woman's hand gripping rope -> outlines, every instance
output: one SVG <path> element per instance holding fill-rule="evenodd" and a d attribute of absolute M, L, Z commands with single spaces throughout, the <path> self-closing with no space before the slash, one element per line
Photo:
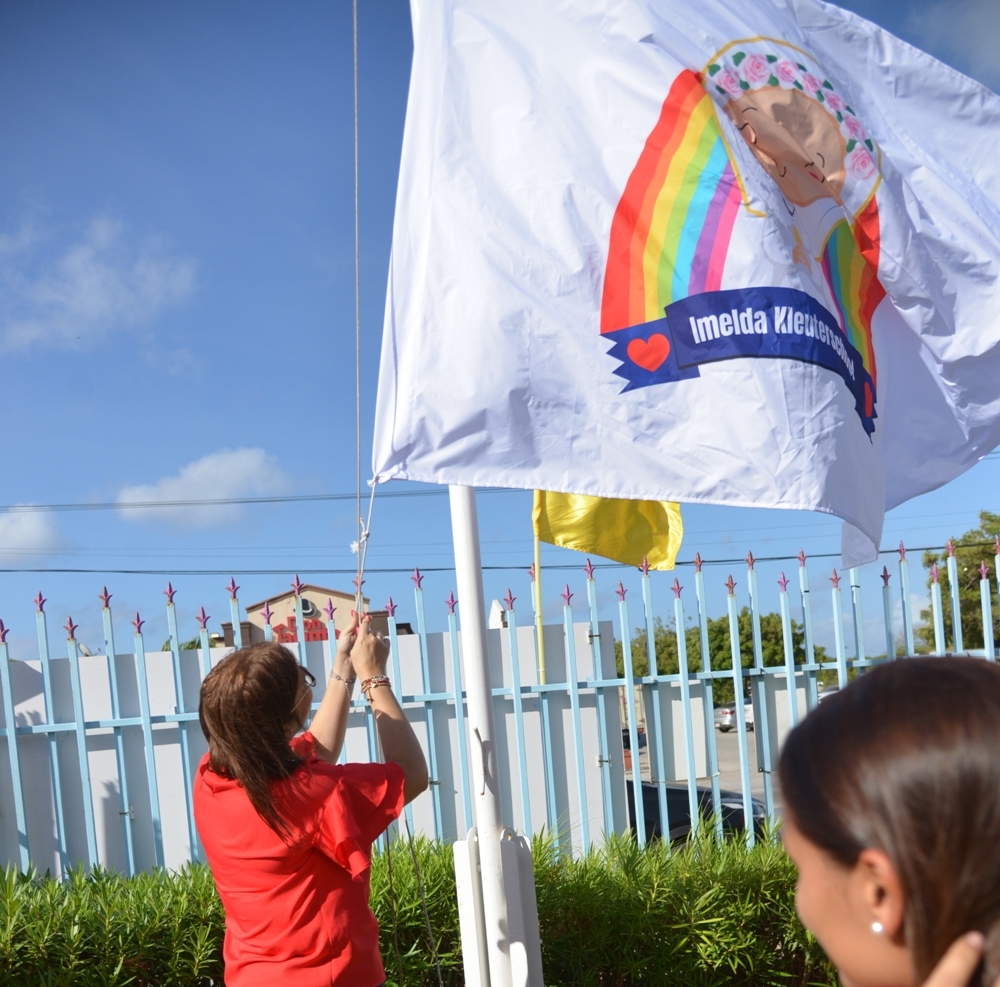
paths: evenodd
<path fill-rule="evenodd" d="M 357 676 L 352 663 L 351 654 L 358 637 L 359 619 L 358 614 L 352 610 L 350 624 L 340 632 L 337 641 L 334 664 L 322 701 L 310 724 L 310 731 L 315 739 L 317 756 L 329 763 L 336 763 L 345 740 L 350 704 Z"/>

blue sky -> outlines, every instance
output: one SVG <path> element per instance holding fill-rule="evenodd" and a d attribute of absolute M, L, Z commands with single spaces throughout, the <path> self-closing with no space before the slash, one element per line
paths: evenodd
<path fill-rule="evenodd" d="M 45 504 L 350 492 L 355 485 L 351 20 L 348 0 L 263 2 L 0 2 L 0 353 L 4 374 L 0 397 L 0 505 Z M 305 575 L 309 569 L 351 569 L 355 518 L 349 501 L 190 510 L 0 513 L 0 569 L 96 569 L 93 573 L 0 572 L 0 616 L 10 628 L 14 657 L 33 657 L 31 597 L 42 588 L 54 626 L 73 614 L 82 642 L 99 644 L 99 589 L 107 583 L 119 622 L 141 609 L 152 642 L 165 636 L 162 587 L 172 577 L 184 633 L 194 635 L 193 614 L 202 603 L 217 619 L 227 611 L 224 584 L 235 571 L 245 604 L 286 588 L 292 576 L 238 574 L 253 569 L 300 571 L 307 580 L 349 589 L 349 575 Z M 411 50 L 408 6 L 400 0 L 363 0 L 360 19 L 363 463 L 368 468 L 386 273 Z M 848 5 L 994 88 L 1000 88 L 1000 6 L 991 0 L 857 1 Z M 695 507 L 686 509 L 687 538 L 681 557 L 735 558 L 839 552 L 839 521 L 807 513 Z M 373 570 L 452 565 L 447 497 L 378 498 L 365 588 L 379 606 L 390 592 L 401 604 L 399 618 L 412 619 L 411 585 L 406 575 Z M 901 506 L 888 517 L 884 544 L 936 545 L 974 525 L 979 508 L 1000 511 L 1000 459 L 996 455 L 943 489 Z M 527 608 L 531 551 L 529 494 L 488 492 L 479 496 L 483 550 L 486 573 L 487 598 L 511 588 Z M 425 583 L 432 627 L 441 627 L 452 574 L 432 571 Z M 547 618 L 558 619 L 562 584 L 567 578 L 583 600 L 582 575 L 552 570 L 545 581 Z M 637 587 L 636 573 L 618 570 L 600 575 L 602 616 L 612 617 L 615 582 Z M 731 569 L 741 582 L 741 565 L 709 567 L 712 610 L 723 607 L 722 581 Z M 583 558 L 553 548 L 544 554 L 550 565 L 581 565 Z M 657 607 L 667 613 L 671 576 L 657 575 Z M 821 589 L 834 558 L 811 565 L 815 590 Z M 869 622 L 879 612 L 873 584 L 865 600 Z M 769 585 L 782 566 L 764 564 L 761 585 Z M 109 570 L 148 570 L 167 574 L 117 574 Z"/>

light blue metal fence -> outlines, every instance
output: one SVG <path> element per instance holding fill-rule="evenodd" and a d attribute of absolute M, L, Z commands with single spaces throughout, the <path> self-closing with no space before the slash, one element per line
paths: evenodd
<path fill-rule="evenodd" d="M 842 579 L 834 569 L 830 582 L 833 648 L 829 661 L 817 661 L 807 559 L 798 555 L 798 591 L 794 599 L 784 572 L 776 583 L 784 662 L 765 666 L 760 632 L 764 607 L 755 557 L 748 554 L 744 588 L 750 613 L 751 668 L 742 667 L 737 580 L 727 579 L 725 668 L 711 667 L 706 581 L 700 556 L 693 564 L 693 619 L 701 657 L 693 668 L 687 652 L 687 599 L 679 577 L 673 580 L 672 611 L 679 669 L 661 673 L 656 648 L 653 586 L 647 566 L 641 570 L 641 621 L 649 662 L 647 675 L 634 675 L 632 658 L 633 622 L 626 587 L 618 583 L 618 628 L 625 673 L 617 675 L 606 623 L 599 622 L 596 570 L 587 562 L 585 624 L 575 623 L 570 586 L 565 587 L 562 627 L 546 627 L 546 639 L 561 644 L 566 674 L 544 682 L 522 662 L 525 645 L 534 646 L 533 618 L 519 629 L 515 597 L 508 589 L 497 654 L 510 664 L 495 677 L 493 694 L 511 723 L 505 782 L 510 825 L 530 834 L 547 827 L 566 852 L 585 852 L 605 833 L 626 829 L 624 777 L 641 786 L 640 727 L 650 737 L 647 785 L 654 785 L 662 832 L 669 832 L 668 787 L 679 779 L 687 785 L 688 814 L 696 826 L 707 792 L 721 821 L 720 756 L 713 721 L 713 684 L 728 680 L 741 698 L 747 683 L 754 703 L 754 755 L 767 816 L 779 813 L 771 776 L 780 739 L 819 701 L 818 675 L 830 671 L 844 687 L 850 672 L 914 651 L 915 623 L 911 608 L 909 561 L 901 544 L 898 567 L 901 648 L 897 648 L 896 603 L 887 566 L 881 575 L 884 657 L 871 658 L 866 648 L 859 570 L 848 573 L 853 655 L 848 658 Z M 35 598 L 38 656 L 16 662 L 8 653 L 8 630 L 0 620 L 0 681 L 7 768 L 0 820 L 8 826 L 7 862 L 22 869 L 53 849 L 60 871 L 80 861 L 91 868 L 114 863 L 101 857 L 94 806 L 93 759 L 103 757 L 107 791 L 117 807 L 124 871 L 165 865 L 163 799 L 170 801 L 193 859 L 201 858 L 190 797 L 193 774 L 204 748 L 196 711 L 197 684 L 228 650 L 211 647 L 204 607 L 199 613 L 199 650 L 182 652 L 171 584 L 165 591 L 169 650 L 156 656 L 172 680 L 173 712 L 153 712 L 147 650 L 139 614 L 134 616 L 131 653 L 117 654 L 109 591 L 100 593 L 105 655 L 82 655 L 72 617 L 66 621 L 66 661 L 51 655 L 44 596 Z M 416 634 L 408 652 L 419 663 L 418 687 L 405 693 L 396 603 L 387 601 L 392 681 L 409 715 L 422 721 L 431 778 L 424 830 L 433 838 L 452 839 L 474 825 L 461 675 L 459 616 L 453 594 L 446 601 L 445 632 L 428 633 L 421 574 L 413 576 Z M 931 572 L 931 617 L 936 653 L 964 651 L 959 578 L 953 546 L 947 546 L 952 640 L 945 641 L 944 603 L 936 565 Z M 751 741 L 737 701 L 738 777 L 744 819 L 752 819 Z M 1000 595 L 984 562 L 980 569 L 980 604 L 985 646 L 974 653 L 995 661 L 992 600 Z M 352 701 L 352 730 L 362 729 L 369 759 L 378 756 L 373 717 L 362 699 Z M 165 728 L 180 752 L 170 789 L 161 786 Z M 241 647 L 239 587 L 231 579 L 228 590 L 235 645 Z M 330 670 L 335 637 L 332 602 L 327 609 L 324 671 Z M 86 707 L 101 676 L 108 715 L 95 715 Z M 641 797 L 634 804 L 636 836 L 643 845 L 649 834 Z M 805 662 L 796 662 L 792 612 L 801 621 Z M 293 584 L 297 628 L 305 628 L 298 576 Z M 542 784 L 544 813 L 533 812 L 530 788 Z M 633 757 L 629 773 L 622 763 L 622 726 Z M 303 663 L 317 658 L 300 638 L 295 647 Z M 587 674 L 578 671 L 578 646 L 585 641 Z M 439 668 L 448 688 L 434 687 L 431 668 Z M 272 640 L 269 610 L 264 609 L 265 639 Z M 415 803 L 406 810 L 411 831 L 414 826 Z M 567 821 L 567 792 L 576 797 Z M 1000 571 L 1000 538 L 993 571 Z"/>

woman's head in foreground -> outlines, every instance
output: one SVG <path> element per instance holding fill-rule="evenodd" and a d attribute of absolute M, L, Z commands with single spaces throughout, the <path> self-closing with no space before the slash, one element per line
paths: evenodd
<path fill-rule="evenodd" d="M 797 904 L 800 916 L 838 968 L 846 987 L 898 987 L 921 984 L 954 940 L 973 929 L 986 935 L 984 983 L 992 983 L 1000 971 L 1000 668 L 979 658 L 918 658 L 878 666 L 826 700 L 789 735 L 781 755 L 779 773 L 786 812 L 785 845 L 799 869 Z"/>
<path fill-rule="evenodd" d="M 213 772 L 240 782 L 259 815 L 280 835 L 288 830 L 271 799 L 270 784 L 289 776 L 302 760 L 289 747 L 289 739 L 304 726 L 312 701 L 311 687 L 315 680 L 282 644 L 272 642 L 252 645 L 230 654 L 211 670 L 202 683 L 198 717 L 209 747 L 209 767 Z"/>

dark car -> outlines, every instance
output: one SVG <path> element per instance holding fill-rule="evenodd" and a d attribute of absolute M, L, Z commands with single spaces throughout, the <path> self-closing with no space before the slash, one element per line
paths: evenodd
<path fill-rule="evenodd" d="M 686 839 L 691 830 L 688 789 L 686 784 L 666 784 L 666 791 L 671 843 Z M 725 834 L 741 833 L 745 827 L 742 794 L 729 791 L 720 791 L 722 821 Z M 645 828 L 647 841 L 662 838 L 658 789 L 656 785 L 643 781 L 642 787 Z M 764 834 L 765 806 L 759 799 L 751 798 L 754 833 L 759 837 Z M 698 787 L 697 792 L 701 813 L 706 818 L 711 818 L 714 812 L 711 788 Z M 636 828 L 632 780 L 626 780 L 630 827 L 634 833 Z"/>

